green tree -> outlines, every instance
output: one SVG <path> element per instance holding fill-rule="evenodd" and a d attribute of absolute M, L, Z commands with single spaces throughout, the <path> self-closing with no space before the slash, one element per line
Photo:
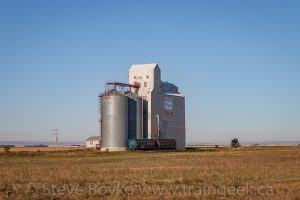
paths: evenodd
<path fill-rule="evenodd" d="M 231 142 L 231 147 L 238 148 L 236 147 L 240 147 L 240 144 L 237 138 L 233 138 Z"/>

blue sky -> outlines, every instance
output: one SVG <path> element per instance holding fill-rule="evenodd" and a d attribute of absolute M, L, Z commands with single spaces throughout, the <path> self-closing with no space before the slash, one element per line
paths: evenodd
<path fill-rule="evenodd" d="M 235 136 L 242 141 L 300 140 L 300 1 L 255 0 L 239 1 L 207 1 L 125 1 L 77 0 L 27 1 L 1 0 L 0 7 L 0 135 L 33 132 L 60 128 L 60 141 L 82 141 L 89 136 L 98 134 L 98 104 L 97 93 L 102 91 L 106 80 L 128 81 L 128 70 L 131 64 L 159 62 L 162 72 L 162 79 L 176 83 L 181 91 L 186 97 L 187 142 L 227 142 Z M 0 140 L 53 141 L 53 136 L 49 133 L 17 136 L 0 136 Z"/>

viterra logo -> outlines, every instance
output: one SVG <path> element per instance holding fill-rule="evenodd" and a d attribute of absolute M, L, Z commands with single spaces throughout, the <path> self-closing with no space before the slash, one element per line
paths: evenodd
<path fill-rule="evenodd" d="M 170 97 L 166 96 L 165 99 L 165 110 L 168 111 L 172 111 L 173 109 L 173 99 Z"/>

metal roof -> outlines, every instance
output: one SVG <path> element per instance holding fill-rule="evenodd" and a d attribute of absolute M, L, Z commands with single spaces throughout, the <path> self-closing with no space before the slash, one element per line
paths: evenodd
<path fill-rule="evenodd" d="M 99 136 L 93 136 L 88 138 L 87 137 L 86 141 L 94 141 L 99 140 L 102 138 Z"/>
<path fill-rule="evenodd" d="M 137 99 L 135 98 L 141 98 L 139 95 L 131 91 L 128 91 L 124 93 L 131 98 Z"/>
<path fill-rule="evenodd" d="M 130 70 L 141 69 L 141 68 L 144 69 L 152 70 L 156 68 L 158 65 L 158 63 L 151 63 L 149 64 L 133 64 L 130 69 Z"/>
<path fill-rule="evenodd" d="M 161 81 L 161 92 L 164 93 L 168 93 L 177 94 L 179 93 L 178 88 L 175 84 L 167 82 L 165 82 Z"/>
<path fill-rule="evenodd" d="M 110 90 L 105 92 L 101 94 L 100 95 L 101 98 L 103 95 L 111 95 L 120 96 L 124 96 L 124 92 L 123 94 L 122 92 L 117 90 L 118 89 L 112 89 Z"/>
<path fill-rule="evenodd" d="M 184 97 L 182 94 L 178 93 L 162 93 L 166 95 L 173 96 Z"/>
<path fill-rule="evenodd" d="M 174 84 L 172 83 L 165 81 L 167 82 L 161 81 L 161 85 L 164 86 L 169 86 L 178 87 Z"/>

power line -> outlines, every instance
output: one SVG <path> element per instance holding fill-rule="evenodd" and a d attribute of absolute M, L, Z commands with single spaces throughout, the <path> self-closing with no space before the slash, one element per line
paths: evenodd
<path fill-rule="evenodd" d="M 8 134 L 0 135 L 0 137 L 14 136 L 25 135 L 29 135 L 40 134 L 44 134 L 48 133 L 49 135 L 49 133 L 55 131 L 53 130 L 46 130 L 44 131 L 29 132 L 21 133 L 12 134 Z"/>

